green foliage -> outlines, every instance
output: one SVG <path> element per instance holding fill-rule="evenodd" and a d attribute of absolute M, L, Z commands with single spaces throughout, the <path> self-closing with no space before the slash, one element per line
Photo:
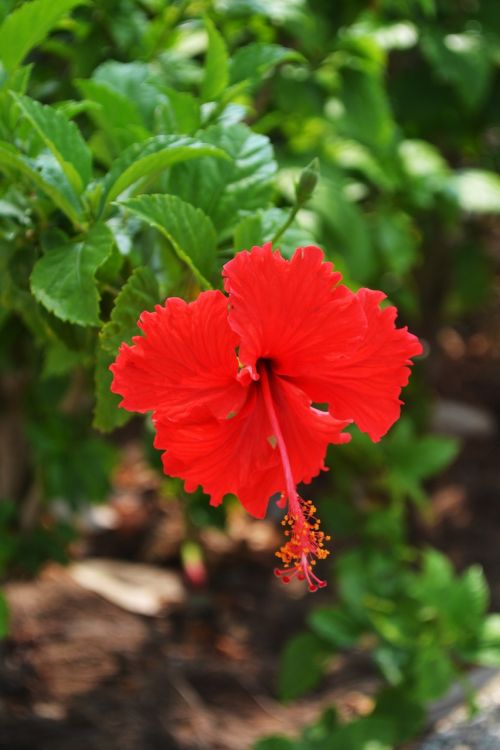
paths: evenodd
<path fill-rule="evenodd" d="M 322 676 L 322 664 L 325 654 L 324 644 L 313 633 L 302 633 L 288 641 L 283 653 L 282 665 L 279 682 L 279 692 L 282 699 L 289 700 L 297 697 L 317 686 Z"/>
<path fill-rule="evenodd" d="M 208 35 L 208 45 L 204 75 L 201 91 L 201 96 L 204 101 L 209 101 L 217 99 L 224 91 L 228 84 L 229 79 L 228 66 L 229 59 L 227 49 L 224 40 L 211 21 L 206 18 L 205 23 Z"/>
<path fill-rule="evenodd" d="M 49 106 L 45 106 L 36 101 L 24 96 L 13 94 L 17 104 L 45 145 L 50 150 L 60 166 L 75 193 L 80 194 L 91 178 L 91 153 L 76 126 L 71 122 L 59 111 Z"/>
<path fill-rule="evenodd" d="M 43 41 L 50 32 L 59 22 L 62 18 L 76 6 L 82 4 L 83 0 L 31 0 L 31 2 L 26 2 L 7 16 L 0 27 L 0 59 L 5 69 L 10 70 L 18 66 L 32 49 Z"/>
<path fill-rule="evenodd" d="M 49 248 L 34 266 L 30 281 L 32 291 L 36 299 L 60 319 L 84 326 L 98 326 L 100 322 L 99 315 L 99 294 L 97 289 L 95 276 L 98 268 L 102 266 L 111 253 L 114 239 L 110 229 L 104 224 L 96 223 L 84 238 L 78 242 L 68 242 Z"/>
<path fill-rule="evenodd" d="M 130 211 L 148 223 L 163 234 L 172 245 L 179 258 L 188 266 L 203 288 L 210 288 L 210 283 L 206 277 L 210 278 L 214 271 L 216 256 L 216 233 L 211 221 L 203 212 L 175 196 L 167 195 L 146 195 L 122 203 Z"/>
<path fill-rule="evenodd" d="M 120 399 L 117 395 L 111 393 L 110 387 L 112 378 L 109 367 L 114 359 L 121 343 L 130 340 L 137 331 L 137 321 L 141 312 L 152 309 L 157 302 L 159 297 L 157 284 L 153 274 L 147 267 L 140 267 L 135 269 L 117 297 L 109 320 L 103 327 L 99 336 L 96 358 L 95 384 L 96 390 L 96 403 L 94 417 L 94 425 L 105 432 L 125 423 L 131 416 L 129 412 L 117 409 Z"/>

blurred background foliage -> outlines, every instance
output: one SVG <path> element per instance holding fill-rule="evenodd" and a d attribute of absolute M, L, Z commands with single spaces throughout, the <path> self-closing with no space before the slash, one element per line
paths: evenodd
<path fill-rule="evenodd" d="M 500 664 L 500 615 L 488 615 L 488 587 L 477 565 L 457 575 L 443 554 L 409 544 L 408 511 L 429 514 L 425 482 L 448 466 L 461 448 L 456 440 L 427 432 L 434 401 L 429 370 L 440 326 L 484 311 L 494 295 L 499 258 L 494 242 L 500 210 L 500 19 L 496 0 L 381 0 L 377 2 L 314 0 L 103 0 L 97 3 L 74 0 L 3 0 L 0 9 L 0 392 L 4 418 L 1 430 L 0 574 L 33 575 L 47 559 L 65 561 L 83 507 L 105 500 L 119 451 L 111 432 L 131 419 L 111 393 L 108 368 L 121 341 L 131 339 L 139 313 L 173 294 L 193 300 L 201 289 L 220 284 L 220 266 L 237 251 L 275 238 L 284 254 L 303 244 L 319 243 L 353 288 L 365 285 L 383 289 L 400 310 L 400 319 L 423 338 L 431 360 L 418 363 L 402 420 L 378 446 L 359 435 L 330 456 L 331 473 L 314 487 L 325 519 L 339 543 L 333 566 L 331 603 L 313 608 L 306 628 L 285 645 L 279 682 L 280 697 L 291 701 L 317 685 L 336 654 L 359 648 L 371 659 L 382 680 L 371 714 L 346 724 L 329 711 L 299 739 L 269 738 L 258 743 L 258 750 L 316 750 L 338 746 L 345 750 L 388 750 L 420 731 L 428 702 L 443 694 L 470 664 Z M 224 523 L 224 511 L 207 510 L 205 497 L 187 496 L 185 509 L 194 528 Z M 320 177 L 314 191 L 308 181 L 317 166 L 306 166 L 318 158 Z M 145 449 L 155 467 L 150 428 L 146 423 Z M 1 605 L 0 630 L 7 631 L 7 610 Z"/>

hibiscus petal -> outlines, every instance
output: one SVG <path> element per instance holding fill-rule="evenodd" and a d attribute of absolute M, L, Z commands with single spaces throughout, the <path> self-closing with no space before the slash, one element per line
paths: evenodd
<path fill-rule="evenodd" d="M 264 404 L 255 384 L 251 384 L 247 402 L 239 414 L 229 419 L 219 420 L 206 413 L 204 417 L 191 420 L 173 421 L 160 412 L 154 418 L 157 434 L 154 447 L 166 451 L 162 457 L 165 474 L 184 479 L 186 491 L 192 492 L 200 485 L 205 493 L 211 496 L 211 505 L 219 505 L 226 494 L 235 494 L 248 511 L 257 517 L 264 517 L 270 495 L 282 490 L 283 483 L 279 455 L 267 439 L 272 433 Z"/>
<path fill-rule="evenodd" d="M 185 480 L 185 491 L 192 492 L 201 484 L 203 491 L 211 496 L 211 505 L 218 505 L 226 494 L 235 494 L 248 512 L 257 517 L 264 517 L 271 496 L 285 489 L 285 482 L 279 449 L 271 425 L 259 382 L 250 386 L 248 400 L 239 414 L 232 419 L 218 420 L 207 414 L 204 419 L 175 421 L 158 412 L 154 419 L 157 432 L 155 447 L 166 451 L 162 457 L 165 473 Z M 292 384 L 282 379 L 271 377 L 272 394 L 289 457 L 295 482 L 310 481 L 323 467 L 328 443 L 344 443 L 351 437 L 340 432 L 348 422 L 336 420 L 329 414 L 311 408 L 309 398 Z"/>
<path fill-rule="evenodd" d="M 342 276 L 333 270 L 333 265 L 324 261 L 324 253 L 317 247 L 297 248 L 291 260 L 286 260 L 268 244 L 261 247 L 253 247 L 251 252 L 240 252 L 224 266 L 225 289 L 229 292 L 230 309 L 229 324 L 240 338 L 239 358 L 242 363 L 249 367 L 252 377 L 257 378 L 256 363 L 259 358 L 271 360 L 275 373 L 293 378 L 321 369 L 331 360 L 347 354 L 361 342 L 366 324 L 365 317 L 358 299 L 342 286 L 337 286 Z"/>
<path fill-rule="evenodd" d="M 320 374 L 314 373 L 300 379 L 300 384 L 315 401 L 329 403 L 332 413 L 342 419 L 352 419 L 362 431 L 367 433 L 377 443 L 399 417 L 402 402 L 399 398 L 401 390 L 409 381 L 411 358 L 422 353 L 422 347 L 417 338 L 405 328 L 395 328 L 396 307 L 380 308 L 380 303 L 386 296 L 381 292 L 362 288 L 356 295 L 366 315 L 367 325 L 363 340 L 356 350 L 348 357 L 334 362 Z"/>
<path fill-rule="evenodd" d="M 324 460 L 328 444 L 342 444 L 350 441 L 350 434 L 341 432 L 350 423 L 350 419 L 338 420 L 329 413 L 312 407 L 310 399 L 301 389 L 284 378 L 272 376 L 270 381 L 273 400 L 286 447 L 295 483 L 308 482 L 324 468 Z"/>
<path fill-rule="evenodd" d="M 235 350 L 238 339 L 227 323 L 228 301 L 220 291 L 208 291 L 200 294 L 197 300 L 189 304 L 178 298 L 169 298 L 163 306 L 158 305 L 152 313 L 144 311 L 138 324 L 145 335 L 134 337 L 132 346 L 122 343 L 115 363 L 110 368 L 114 375 L 112 391 L 123 396 L 121 406 L 131 411 L 143 412 L 162 409 L 173 419 L 207 407 L 216 417 L 224 417 L 240 409 L 246 397 L 246 390 L 236 379 L 238 365 Z"/>

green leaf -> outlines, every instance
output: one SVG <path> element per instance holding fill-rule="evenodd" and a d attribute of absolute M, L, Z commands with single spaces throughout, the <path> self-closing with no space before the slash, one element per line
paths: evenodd
<path fill-rule="evenodd" d="M 419 235 L 414 223 L 409 215 L 403 212 L 381 206 L 372 216 L 374 241 L 375 245 L 381 256 L 385 269 L 401 276 L 408 272 L 413 266 L 418 258 Z"/>
<path fill-rule="evenodd" d="M 31 277 L 31 288 L 34 295 L 47 309 L 62 320 L 85 326 L 99 326 L 99 295 L 95 280 L 95 273 L 112 251 L 113 235 L 106 225 L 97 223 L 81 241 L 63 245 L 49 250 L 35 264 Z"/>
<path fill-rule="evenodd" d="M 256 42 L 240 48 L 235 53 L 230 63 L 230 83 L 233 85 L 242 81 L 256 79 L 262 80 L 263 75 L 277 65 L 284 62 L 297 61 L 304 60 L 303 56 L 295 50 L 274 44 L 269 44 Z"/>
<path fill-rule="evenodd" d="M 177 255 L 191 270 L 197 279 L 204 288 L 212 288 L 208 280 L 214 269 L 216 254 L 216 234 L 212 222 L 203 212 L 175 196 L 169 195 L 145 195 L 140 197 L 126 201 L 121 204 L 162 233 L 171 243 Z"/>
<path fill-rule="evenodd" d="M 170 172 L 168 182 L 170 190 L 186 201 L 202 209 L 212 220 L 217 230 L 234 228 L 242 211 L 253 211 L 267 206 L 271 195 L 271 188 L 276 169 L 272 148 L 268 137 L 253 132 L 243 124 L 215 125 L 198 136 L 203 142 L 224 150 L 231 157 L 231 161 L 201 159 L 193 163 L 176 165 Z"/>
<path fill-rule="evenodd" d="M 282 654 L 278 683 L 279 696 L 284 700 L 289 700 L 299 697 L 318 685 L 323 675 L 323 662 L 328 653 L 323 642 L 316 635 L 309 633 L 302 633 L 289 640 Z"/>
<path fill-rule="evenodd" d="M 149 177 L 157 174 L 176 163 L 206 156 L 215 157 L 223 160 L 228 158 L 224 151 L 210 144 L 192 138 L 175 136 L 155 136 L 142 143 L 134 144 L 125 150 L 123 154 L 114 161 L 110 170 L 102 182 L 101 212 L 106 204 L 111 202 L 133 184 L 142 178 Z"/>
<path fill-rule="evenodd" d="M 330 643 L 337 648 L 344 648 L 352 646 L 357 640 L 361 632 L 359 628 L 358 623 L 337 607 L 324 607 L 314 610 L 308 618 L 308 623 L 313 630 L 322 638 Z"/>
<path fill-rule="evenodd" d="M 421 485 L 424 480 L 436 474 L 448 466 L 458 454 L 460 445 L 455 439 L 438 435 L 417 436 L 410 421 L 403 418 L 394 428 L 388 436 L 383 448 L 390 469 L 387 479 L 387 483 L 394 492 L 401 495 L 406 493 L 417 502 L 422 499 L 422 492 Z"/>
<path fill-rule="evenodd" d="M 493 614 L 487 616 L 482 624 L 479 636 L 479 643 L 476 651 L 472 656 L 473 661 L 484 666 L 500 667 L 500 614 Z"/>
<path fill-rule="evenodd" d="M 76 193 L 80 193 L 90 180 L 91 176 L 91 153 L 76 125 L 65 117 L 63 113 L 49 106 L 43 105 L 33 99 L 13 93 L 12 95 L 22 111 L 47 147 L 53 154 Z"/>
<path fill-rule="evenodd" d="M 438 698 L 445 693 L 457 675 L 456 669 L 446 652 L 442 648 L 440 644 L 434 643 L 426 647 L 419 650 L 418 657 L 415 661 L 413 671 L 413 676 L 415 683 L 414 688 L 415 694 L 423 703 Z"/>
<path fill-rule="evenodd" d="M 25 176 L 50 198 L 53 202 L 72 222 L 77 227 L 81 225 L 83 221 L 81 204 L 53 155 L 48 153 L 42 154 L 33 159 L 26 157 L 8 143 L 0 142 L 0 170 L 2 167 L 19 172 Z"/>
<path fill-rule="evenodd" d="M 0 27 L 0 60 L 6 69 L 10 70 L 19 65 L 32 48 L 39 44 L 67 13 L 76 6 L 82 4 L 83 0 L 34 0 L 25 3 L 8 15 Z"/>
<path fill-rule="evenodd" d="M 158 108 L 158 116 L 164 127 L 167 132 L 190 135 L 199 129 L 201 120 L 200 101 L 190 94 L 185 92 L 179 92 L 173 89 L 167 88 L 163 88 L 162 90 L 167 100 Z"/>
<path fill-rule="evenodd" d="M 369 65 L 357 60 L 353 66 L 344 68 L 342 72 L 342 88 L 341 95 L 344 111 L 340 124 L 341 130 L 349 138 L 355 139 L 377 151 L 385 151 L 391 143 L 394 137 L 394 123 L 383 82 L 380 73 Z"/>
<path fill-rule="evenodd" d="M 112 375 L 108 368 L 116 357 L 120 345 L 123 341 L 130 342 L 132 336 L 138 333 L 137 322 L 140 315 L 144 310 L 152 310 L 159 299 L 159 291 L 155 277 L 147 267 L 141 267 L 134 270 L 117 297 L 109 322 L 105 324 L 99 336 L 96 360 L 95 382 L 96 402 L 94 414 L 94 426 L 103 431 L 109 431 L 124 424 L 133 416 L 123 409 L 118 409 L 121 397 L 111 392 Z"/>
<path fill-rule="evenodd" d="M 362 283 L 368 283 L 377 270 L 375 253 L 373 251 L 373 239 L 369 231 L 366 217 L 357 204 L 348 199 L 342 179 L 340 176 L 338 181 L 328 180 L 323 181 L 324 190 L 317 190 L 312 199 L 312 203 L 337 241 L 335 251 L 343 255 L 349 271 L 355 279 Z"/>
<path fill-rule="evenodd" d="M 208 37 L 208 46 L 205 64 L 205 72 L 201 90 L 201 96 L 204 101 L 212 101 L 218 98 L 224 91 L 228 85 L 229 79 L 228 65 L 229 65 L 227 49 L 224 40 L 213 24 L 207 17 L 205 21 Z"/>
<path fill-rule="evenodd" d="M 106 84 L 95 80 L 79 80 L 77 84 L 78 89 L 82 92 L 88 102 L 91 102 L 98 106 L 89 110 L 89 117 L 120 146 L 126 147 L 139 140 L 144 140 L 150 136 L 143 119 L 135 103 L 119 92 L 115 91 Z"/>
<path fill-rule="evenodd" d="M 490 85 L 493 73 L 493 61 L 489 52 L 487 39 L 475 30 L 470 32 L 449 34 L 440 30 L 429 29 L 422 35 L 421 46 L 422 51 L 434 68 L 437 77 L 447 84 L 452 86 L 465 105 L 472 110 L 476 109 L 483 101 Z"/>
<path fill-rule="evenodd" d="M 480 170 L 470 169 L 472 170 L 465 170 L 454 177 L 451 182 L 452 186 L 455 190 L 460 207 L 465 211 L 473 213 L 500 213 L 500 178 L 496 173 Z"/>

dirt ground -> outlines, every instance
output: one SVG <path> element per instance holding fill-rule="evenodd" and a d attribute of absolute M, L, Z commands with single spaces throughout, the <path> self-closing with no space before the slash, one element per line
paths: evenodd
<path fill-rule="evenodd" d="M 37 580 L 10 582 L 6 589 L 12 613 L 11 637 L 0 646 L 4 666 L 0 670 L 0 750 L 224 750 L 246 750 L 259 737 L 272 733 L 296 734 L 300 726 L 314 719 L 321 708 L 336 703 L 345 717 L 368 711 L 376 677 L 363 657 L 355 654 L 340 658 L 319 691 L 289 706 L 277 702 L 275 686 L 279 653 L 287 637 L 300 629 L 309 608 L 328 593 L 304 597 L 298 589 L 283 586 L 272 576 L 274 533 L 271 524 L 236 523 L 231 544 L 216 534 L 208 541 L 213 553 L 209 586 L 204 589 L 186 588 L 175 566 L 172 571 L 181 588 L 182 597 L 164 595 L 159 611 L 148 615 L 125 607 L 76 583 L 72 572 L 51 564 Z M 456 463 L 432 486 L 433 524 L 415 519 L 412 534 L 416 543 L 430 543 L 446 551 L 459 569 L 475 561 L 482 564 L 492 589 L 492 608 L 500 611 L 500 547 L 498 543 L 500 470 L 500 355 L 489 337 L 474 331 L 445 331 L 429 376 L 437 392 L 447 403 L 437 422 L 456 419 L 452 431 L 464 431 L 464 447 Z M 169 539 L 184 532 L 174 506 L 155 521 L 155 532 L 146 545 L 137 530 L 143 527 L 143 514 L 149 512 L 156 480 L 131 447 L 125 461 L 114 511 L 120 515 L 120 534 L 102 533 L 97 546 L 90 543 L 78 553 L 106 556 L 119 549 L 119 557 L 133 559 L 141 543 L 146 563 L 154 565 Z M 456 404 L 471 406 L 483 415 L 483 423 L 470 433 L 471 417 L 463 416 Z M 135 494 L 139 475 L 139 501 Z"/>

